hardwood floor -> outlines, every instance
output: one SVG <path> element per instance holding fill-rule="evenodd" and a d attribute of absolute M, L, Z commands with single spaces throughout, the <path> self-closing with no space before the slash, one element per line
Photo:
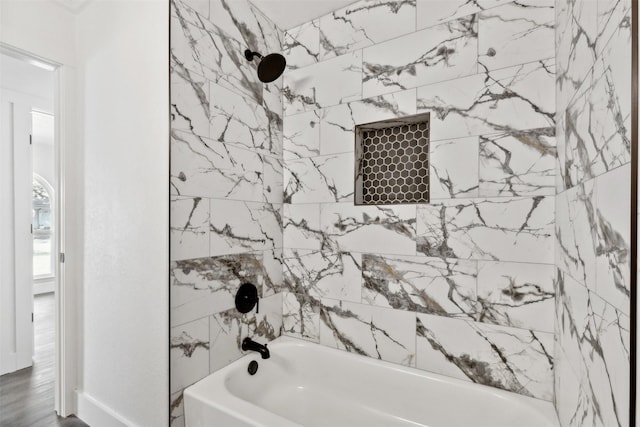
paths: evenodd
<path fill-rule="evenodd" d="M 34 330 L 35 340 L 34 363 L 32 367 L 8 374 L 0 376 L 0 427 L 49 427 L 53 426 L 74 427 L 88 427 L 85 423 L 75 417 L 63 418 L 58 417 L 54 411 L 54 317 L 54 294 L 46 294 L 34 297 Z"/>

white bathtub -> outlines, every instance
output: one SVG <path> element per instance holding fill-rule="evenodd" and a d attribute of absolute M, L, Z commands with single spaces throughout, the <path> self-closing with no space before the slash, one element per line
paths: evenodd
<path fill-rule="evenodd" d="M 184 404 L 186 427 L 235 427 L 258 426 L 273 427 L 316 426 L 339 427 L 386 427 L 415 426 L 444 427 L 558 427 L 557 417 L 550 403 L 480 385 L 397 365 L 286 337 L 281 337 L 268 345 L 272 357 L 263 361 L 258 354 L 249 354 L 186 389 L 184 395 Z M 251 377 L 246 368 L 253 359 L 260 363 L 257 373 Z"/>

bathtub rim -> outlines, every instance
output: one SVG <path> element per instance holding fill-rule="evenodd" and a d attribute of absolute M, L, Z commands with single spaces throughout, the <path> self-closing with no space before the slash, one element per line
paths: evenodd
<path fill-rule="evenodd" d="M 228 377 L 239 369 L 243 369 L 252 360 L 260 360 L 259 355 L 251 352 L 244 352 L 243 356 L 186 388 L 184 392 L 184 407 L 185 423 L 187 419 L 187 396 L 203 404 L 229 414 L 252 426 L 261 427 L 265 425 L 276 425 L 280 427 L 303 427 L 302 425 L 259 406 L 236 395 L 226 387 L 226 381 Z M 272 354 L 286 348 L 297 347 L 313 347 L 314 351 L 319 351 L 344 357 L 376 368 L 382 368 L 426 379 L 435 382 L 443 382 L 456 384 L 466 389 L 477 390 L 482 393 L 489 394 L 501 400 L 521 403 L 531 408 L 549 423 L 548 427 L 560 427 L 558 417 L 552 402 L 527 396 L 493 387 L 440 374 L 365 356 L 302 339 L 288 336 L 281 336 L 268 343 L 269 348 Z M 251 413 L 250 418 L 246 414 Z"/>

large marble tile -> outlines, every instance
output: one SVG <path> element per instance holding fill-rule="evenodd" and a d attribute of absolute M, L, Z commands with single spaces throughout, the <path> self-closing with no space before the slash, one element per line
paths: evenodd
<path fill-rule="evenodd" d="M 276 25 L 272 22 L 256 7 L 250 1 L 244 0 L 210 0 L 210 9 L 211 21 L 218 31 L 223 33 L 243 44 L 249 49 L 260 52 L 265 55 L 274 52 L 279 52 L 281 44 L 282 36 Z"/>
<path fill-rule="evenodd" d="M 356 51 L 341 56 L 299 69 L 286 72 L 284 76 L 283 90 L 285 115 L 289 115 L 304 111 L 312 110 L 348 102 L 361 98 L 362 88 L 361 76 L 362 72 L 362 51 Z"/>
<path fill-rule="evenodd" d="M 455 20 L 363 49 L 363 96 L 367 97 L 397 91 L 477 73 L 478 37 L 476 15 Z"/>
<path fill-rule="evenodd" d="M 276 157 L 264 155 L 261 157 L 263 168 L 263 173 L 262 177 L 263 181 L 262 192 L 264 202 L 275 204 L 279 204 L 283 203 L 283 161 L 281 157 Z"/>
<path fill-rule="evenodd" d="M 171 17 L 171 53 L 174 63 L 179 64 L 185 68 L 214 82 L 261 104 L 263 100 L 263 84 L 258 80 L 255 64 L 248 62 L 244 57 L 244 51 L 247 47 L 242 43 L 219 31 L 213 24 L 188 8 L 181 8 L 179 3 L 173 2 Z"/>
<path fill-rule="evenodd" d="M 297 69 L 310 65 L 319 61 L 320 51 L 320 33 L 319 20 L 316 19 L 288 30 L 284 31 L 283 53 L 287 61 L 287 69 Z"/>
<path fill-rule="evenodd" d="M 170 377 L 170 392 L 174 393 L 181 390 L 205 377 L 209 374 L 209 322 L 207 317 L 189 323 L 171 328 L 170 357 L 171 362 Z"/>
<path fill-rule="evenodd" d="M 283 237 L 284 247 L 289 248 L 311 249 L 318 250 L 323 246 L 323 237 L 320 224 L 320 204 L 284 204 L 283 207 L 284 216 L 283 221 Z"/>
<path fill-rule="evenodd" d="M 556 268 L 551 264 L 533 264 L 486 261 L 478 261 L 477 298 L 479 303 L 477 320 L 488 323 L 551 333 L 554 333 L 555 284 Z"/>
<path fill-rule="evenodd" d="M 408 366 L 415 366 L 415 313 L 399 310 L 393 310 L 348 302 L 327 299 L 323 299 L 320 314 L 320 344 L 383 360 Z"/>
<path fill-rule="evenodd" d="M 629 318 L 623 314 L 568 276 L 559 281 L 557 319 L 558 328 L 556 345 L 560 346 L 567 361 L 580 381 L 582 399 L 589 403 L 568 411 L 580 414 L 586 418 L 597 420 L 595 425 L 624 427 L 628 425 L 629 395 L 629 354 L 630 349 Z"/>
<path fill-rule="evenodd" d="M 287 292 L 283 294 L 282 307 L 283 334 L 289 336 L 300 338 L 315 342 L 319 342 L 320 336 L 320 302 L 316 299 L 304 294 L 296 294 Z"/>
<path fill-rule="evenodd" d="M 431 142 L 429 146 L 430 155 L 429 162 L 430 171 L 429 175 L 430 195 L 430 200 L 456 198 L 478 197 L 479 175 L 478 171 L 479 163 L 479 146 L 478 137 L 473 137 L 436 141 Z"/>
<path fill-rule="evenodd" d="M 429 85 L 418 88 L 417 99 L 418 112 L 431 112 L 431 141 L 478 135 L 555 126 L 554 82 L 555 78 L 553 59 L 491 71 L 467 77 Z"/>
<path fill-rule="evenodd" d="M 320 110 L 314 110 L 286 117 L 283 127 L 283 156 L 284 160 L 291 160 L 299 158 L 314 157 L 320 155 L 320 131 L 321 127 L 320 120 Z"/>
<path fill-rule="evenodd" d="M 343 153 L 334 155 L 315 157 L 289 161 L 285 163 L 284 174 L 284 203 L 319 203 L 352 201 L 354 194 L 354 161 L 354 153 Z"/>
<path fill-rule="evenodd" d="M 192 134 L 205 137 L 209 137 L 209 120 L 210 114 L 209 95 L 209 80 L 184 67 L 172 54 L 170 65 L 171 127 L 172 131 L 176 130 L 180 130 L 192 133 Z"/>
<path fill-rule="evenodd" d="M 274 248 L 262 251 L 262 259 L 264 270 L 263 290 L 262 292 L 264 297 L 276 294 L 284 290 L 283 277 L 283 271 L 284 267 L 283 258 L 283 248 Z"/>
<path fill-rule="evenodd" d="M 417 234 L 417 250 L 429 256 L 502 261 L 512 261 L 546 263 L 553 263 L 553 242 L 554 202 L 553 197 L 536 196 L 532 198 L 509 198 L 445 200 L 418 207 Z"/>
<path fill-rule="evenodd" d="M 631 208 L 630 194 L 631 178 L 631 165 L 627 164 L 595 179 L 596 195 L 596 261 L 596 293 L 622 312 L 628 315 L 631 309 L 630 304 L 630 251 L 631 221 L 629 215 Z"/>
<path fill-rule="evenodd" d="M 284 286 L 289 292 L 311 296 L 318 299 L 326 297 L 336 299 L 359 302 L 361 298 L 362 266 L 362 255 L 357 253 L 341 252 L 327 252 L 316 250 L 294 249 L 284 249 L 283 259 L 284 279 Z"/>
<path fill-rule="evenodd" d="M 417 368 L 426 370 L 495 387 L 546 400 L 551 400 L 553 393 L 553 334 L 491 325 L 470 321 L 423 314 L 417 314 Z"/>
<path fill-rule="evenodd" d="M 210 125 L 210 138 L 216 141 L 236 144 L 245 148 L 275 155 L 280 155 L 282 151 L 282 134 L 278 131 L 280 118 L 272 115 L 261 105 L 250 101 L 234 92 L 212 82 L 211 86 L 210 105 L 211 112 Z"/>
<path fill-rule="evenodd" d="M 479 60 L 480 64 L 488 69 L 496 69 L 555 57 L 555 19 L 554 0 L 521 0 L 481 12 L 479 16 L 478 39 Z"/>
<path fill-rule="evenodd" d="M 323 109 L 320 113 L 320 153 L 324 155 L 354 151 L 355 141 L 354 129 L 356 125 L 394 118 L 412 115 L 416 114 L 416 89 L 411 89 L 404 91 L 396 92 L 352 102 Z"/>
<path fill-rule="evenodd" d="M 555 140 L 555 127 L 528 130 L 480 136 L 479 163 L 479 197 L 521 196 L 554 195 L 555 191 L 556 145 Z"/>
<path fill-rule="evenodd" d="M 631 71 L 629 51 L 630 43 L 630 34 L 628 29 L 621 29 L 613 35 L 612 43 L 605 48 L 593 69 L 586 77 L 576 95 L 567 108 L 565 119 L 565 137 L 566 141 L 565 164 L 560 166 L 567 170 L 566 185 L 571 186 L 629 162 L 631 150 L 630 130 L 631 102 Z"/>
<path fill-rule="evenodd" d="M 555 264 L 565 272 L 588 288 L 594 290 L 596 286 L 596 256 L 595 247 L 597 239 L 596 206 L 595 208 L 596 195 L 593 181 L 589 181 L 556 195 L 555 232 Z"/>
<path fill-rule="evenodd" d="M 209 200 L 198 197 L 192 198 L 172 197 L 170 204 L 170 260 L 177 260 L 204 257 L 209 255 Z"/>
<path fill-rule="evenodd" d="M 475 261 L 409 256 L 388 256 L 364 254 L 362 268 L 363 280 L 362 301 L 367 304 L 422 313 L 427 313 L 453 317 L 474 318 L 477 310 L 476 303 L 476 287 L 477 267 Z"/>
<path fill-rule="evenodd" d="M 210 255 L 221 255 L 233 253 L 238 253 L 282 247 L 282 206 L 275 204 L 212 199 L 211 203 L 210 234 Z"/>
<path fill-rule="evenodd" d="M 208 19 L 210 15 L 210 0 L 175 0 L 174 3 L 179 4 L 181 9 L 185 7 L 189 8 L 205 19 Z"/>
<path fill-rule="evenodd" d="M 230 144 L 225 144 L 187 132 L 172 130 L 171 135 L 171 194 L 186 196 L 202 196 L 216 198 L 228 198 L 251 201 L 261 201 L 263 197 L 263 178 L 264 165 L 260 156 L 252 151 L 237 148 Z"/>
<path fill-rule="evenodd" d="M 595 62 L 596 53 L 595 48 L 597 37 L 597 18 L 598 1 L 590 0 L 580 0 L 576 1 L 561 1 L 556 4 L 556 42 L 557 74 L 557 97 L 558 111 L 564 110 L 574 96 L 578 88 Z"/>
<path fill-rule="evenodd" d="M 416 0 L 362 0 L 332 12 L 319 18 L 319 59 L 323 60 L 343 54 L 415 31 L 416 21 Z"/>
<path fill-rule="evenodd" d="M 321 204 L 320 216 L 323 239 L 323 249 L 328 250 L 365 252 L 414 255 L 416 250 L 415 243 L 416 230 L 415 226 L 416 216 L 416 207 L 407 205 L 383 206 L 355 206 L 350 203 Z"/>
<path fill-rule="evenodd" d="M 605 46 L 610 43 L 616 43 L 611 38 L 613 34 L 623 28 L 629 29 L 631 25 L 631 14 L 632 0 L 597 0 L 597 10 L 598 16 L 597 20 L 598 30 L 598 36 L 596 42 L 596 52 L 600 53 Z"/>
<path fill-rule="evenodd" d="M 448 21 L 466 16 L 507 3 L 509 3 L 514 0 L 417 0 L 417 28 L 420 29 L 434 26 Z"/>
<path fill-rule="evenodd" d="M 260 296 L 265 279 L 265 269 L 262 258 L 262 253 L 252 253 L 250 254 L 236 254 L 177 261 L 171 262 L 170 269 L 171 325 L 178 325 L 219 312 L 235 308 L 235 294 L 242 283 L 252 283 L 257 287 Z"/>

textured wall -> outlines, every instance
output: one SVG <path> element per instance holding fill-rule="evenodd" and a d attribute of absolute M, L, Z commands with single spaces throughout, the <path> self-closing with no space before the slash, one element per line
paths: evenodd
<path fill-rule="evenodd" d="M 282 79 L 266 85 L 258 81 L 254 64 L 248 63 L 242 54 L 247 47 L 263 53 L 280 51 L 282 36 L 277 28 L 247 1 L 199 0 L 175 1 L 171 3 L 171 275 L 171 412 L 172 426 L 184 425 L 181 390 L 241 356 L 239 345 L 243 337 L 252 336 L 261 343 L 278 337 L 281 327 L 281 295 L 273 292 L 282 277 L 281 253 L 282 243 Z M 262 297 L 259 313 L 240 314 L 234 307 L 235 291 L 245 280 L 256 284 Z"/>
<path fill-rule="evenodd" d="M 574 1 L 558 0 L 557 5 L 557 81 L 556 85 L 558 153 L 556 210 L 556 260 L 558 281 L 555 392 L 555 404 L 563 426 L 627 426 L 629 406 L 629 302 L 630 188 L 631 40 L 631 1 L 578 0 Z"/>
<path fill-rule="evenodd" d="M 284 77 L 284 274 L 283 333 L 330 346 L 548 400 L 553 398 L 554 288 L 553 246 L 556 145 L 554 87 L 555 76 L 554 1 L 465 1 L 429 2 L 376 0 L 357 3 L 285 32 L 284 43 L 289 67 Z M 431 204 L 379 206 L 353 206 L 354 152 L 353 125 L 424 112 L 431 113 Z"/>

